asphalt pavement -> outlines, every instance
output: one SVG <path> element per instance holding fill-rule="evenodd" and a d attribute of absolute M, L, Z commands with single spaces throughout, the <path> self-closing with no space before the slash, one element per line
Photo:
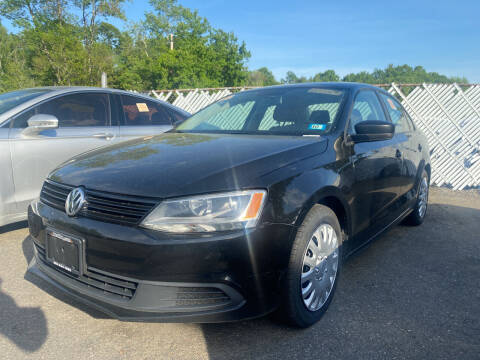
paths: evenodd
<path fill-rule="evenodd" d="M 290 328 L 277 321 L 274 316 L 254 320 L 222 324 L 190 324 L 126 323 L 111 319 L 67 298 L 45 283 L 24 277 L 28 263 L 32 256 L 32 249 L 25 223 L 0 228 L 0 359 L 12 359 L 274 359 L 480 359 L 480 194 L 478 190 L 458 192 L 435 188 L 431 192 L 427 219 L 421 227 L 397 226 L 349 259 L 345 265 L 333 302 L 321 321 L 309 329 L 301 330 Z"/>

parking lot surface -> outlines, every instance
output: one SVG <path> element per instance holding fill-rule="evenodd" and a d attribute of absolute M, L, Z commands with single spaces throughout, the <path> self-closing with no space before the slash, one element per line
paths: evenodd
<path fill-rule="evenodd" d="M 449 190 L 434 188 L 431 192 L 430 205 L 425 223 L 419 227 L 397 226 L 349 259 L 345 265 L 335 297 L 328 311 L 318 324 L 306 330 L 292 329 L 281 324 L 272 316 L 260 319 L 227 324 L 190 324 L 126 323 L 111 319 L 72 301 L 44 283 L 24 277 L 28 262 L 32 256 L 32 249 L 24 223 L 0 228 L 0 358 L 5 359 L 198 359 L 396 359 L 410 358 L 423 359 L 480 359 L 480 195 L 478 191 L 453 192 Z"/>

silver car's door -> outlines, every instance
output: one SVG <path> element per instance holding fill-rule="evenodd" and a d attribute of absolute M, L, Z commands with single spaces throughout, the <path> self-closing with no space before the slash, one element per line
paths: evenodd
<path fill-rule="evenodd" d="M 14 194 L 13 173 L 12 175 L 11 158 L 8 138 L 9 134 L 9 124 L 5 124 L 4 127 L 0 127 L 0 226 L 1 226 L 12 221 L 18 220 L 15 217 L 17 212 Z"/>
<path fill-rule="evenodd" d="M 29 203 L 38 196 L 44 180 L 50 172 L 59 165 L 74 156 L 89 150 L 111 144 L 118 134 L 118 126 L 112 127 L 110 120 L 110 103 L 108 94 L 96 92 L 85 92 L 64 95 L 47 101 L 24 112 L 14 119 L 10 133 L 10 146 L 12 158 L 15 195 L 18 208 L 22 211 L 26 211 Z M 28 131 L 28 121 L 32 116 L 38 114 L 47 114 L 55 116 L 58 120 L 58 128 L 51 129 L 35 132 Z"/>
<path fill-rule="evenodd" d="M 144 98 L 132 95 L 119 95 L 121 108 L 120 111 L 121 118 L 119 135 L 121 140 L 126 140 L 137 137 L 159 134 L 170 130 L 175 120 L 171 112 L 163 105 L 155 101 L 151 101 Z"/>

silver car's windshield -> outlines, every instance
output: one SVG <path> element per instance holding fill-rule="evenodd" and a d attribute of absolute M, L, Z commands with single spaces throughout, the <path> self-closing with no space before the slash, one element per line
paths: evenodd
<path fill-rule="evenodd" d="M 53 91 L 48 89 L 27 89 L 25 90 L 21 90 L 0 94 L 0 114 L 1 114 L 21 104 L 22 103 L 44 94 L 48 92 Z"/>
<path fill-rule="evenodd" d="M 209 106 L 195 114 L 177 127 L 174 131 L 183 132 L 196 132 L 242 134 L 285 135 L 324 134 L 331 130 L 336 123 L 344 97 L 345 91 L 341 89 L 314 86 L 293 87 L 274 87 L 238 93 L 227 97 Z"/>

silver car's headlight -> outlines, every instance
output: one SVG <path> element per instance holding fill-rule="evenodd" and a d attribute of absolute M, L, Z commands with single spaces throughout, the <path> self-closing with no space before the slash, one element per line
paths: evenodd
<path fill-rule="evenodd" d="M 141 226 L 152 229 L 166 232 L 179 233 L 204 232 L 220 231 L 250 228 L 255 226 L 260 216 L 266 197 L 266 191 L 262 190 L 249 190 L 226 193 L 213 194 L 168 200 L 161 203 L 143 220 Z"/>

